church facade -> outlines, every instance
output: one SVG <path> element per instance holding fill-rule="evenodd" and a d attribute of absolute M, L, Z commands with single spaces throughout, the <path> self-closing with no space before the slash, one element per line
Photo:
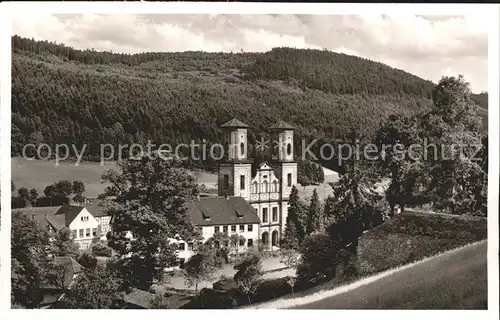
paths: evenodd
<path fill-rule="evenodd" d="M 221 126 L 224 136 L 225 148 L 228 152 L 219 164 L 218 179 L 218 196 L 241 197 L 247 201 L 255 210 L 260 222 L 258 234 L 261 242 L 265 248 L 279 247 L 279 240 L 285 228 L 288 211 L 288 201 L 292 188 L 297 182 L 297 164 L 294 159 L 294 128 L 282 121 L 271 127 L 271 141 L 269 141 L 268 149 L 270 161 L 257 164 L 256 171 L 252 175 L 253 160 L 248 157 L 248 125 L 234 118 Z"/>

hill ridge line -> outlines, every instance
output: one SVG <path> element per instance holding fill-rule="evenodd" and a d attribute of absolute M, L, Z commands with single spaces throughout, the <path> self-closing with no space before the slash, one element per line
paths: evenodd
<path fill-rule="evenodd" d="M 247 309 L 284 309 L 292 307 L 296 307 L 319 301 L 324 299 L 333 297 L 348 292 L 392 275 L 396 273 L 424 263 L 439 257 L 457 252 L 469 247 L 479 246 L 484 243 L 487 243 L 487 239 L 472 243 L 425 258 L 415 262 L 391 269 L 363 278 L 352 283 L 341 286 L 333 289 L 320 291 L 304 297 L 300 297 L 289 299 L 283 299 L 261 304 Z"/>

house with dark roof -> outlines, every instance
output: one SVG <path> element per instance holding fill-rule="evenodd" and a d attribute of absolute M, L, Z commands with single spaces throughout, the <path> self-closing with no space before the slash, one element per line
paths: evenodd
<path fill-rule="evenodd" d="M 54 263 L 56 268 L 51 271 L 46 280 L 42 283 L 41 287 L 43 298 L 41 305 L 42 308 L 57 308 L 58 303 L 63 299 L 65 292 L 70 289 L 77 277 L 83 272 L 83 268 L 76 260 L 71 257 L 65 256 L 58 257 L 54 257 Z"/>
<path fill-rule="evenodd" d="M 192 223 L 196 227 L 200 228 L 203 239 L 208 240 L 217 232 L 225 233 L 230 236 L 236 234 L 242 237 L 239 244 L 239 251 L 243 252 L 250 248 L 256 248 L 259 237 L 259 227 L 260 221 L 255 209 L 242 197 L 225 197 L 220 196 L 214 197 L 199 198 L 187 204 L 188 213 Z M 171 240 L 178 245 L 178 257 L 182 266 L 183 262 L 193 255 L 193 243 L 179 239 Z"/>
<path fill-rule="evenodd" d="M 20 209 L 20 211 L 36 220 L 41 227 L 47 230 L 49 234 L 54 233 L 64 227 L 67 227 L 71 230 L 74 242 L 79 245 L 81 250 L 85 250 L 89 248 L 93 242 L 95 242 L 106 236 L 105 235 L 100 228 L 99 222 L 94 216 L 85 206 L 65 204 L 59 207 L 42 207 L 26 208 Z"/>

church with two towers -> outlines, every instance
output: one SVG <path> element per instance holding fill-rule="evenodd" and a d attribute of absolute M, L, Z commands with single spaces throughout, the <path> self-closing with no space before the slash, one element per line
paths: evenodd
<path fill-rule="evenodd" d="M 252 175 L 253 160 L 248 157 L 248 125 L 234 118 L 221 126 L 224 136 L 224 140 L 226 145 L 227 155 L 219 165 L 218 180 L 218 196 L 226 196 L 241 197 L 253 207 L 260 221 L 259 232 L 259 237 L 263 245 L 277 247 L 282 233 L 285 227 L 288 209 L 288 199 L 293 186 L 297 183 L 297 164 L 294 159 L 294 151 L 293 138 L 294 128 L 281 120 L 271 127 L 271 141 L 266 145 L 271 159 L 269 163 L 264 162 L 257 164 L 256 174 Z"/>
<path fill-rule="evenodd" d="M 285 229 L 288 210 L 288 201 L 292 188 L 297 182 L 297 164 L 294 159 L 294 128 L 281 120 L 271 127 L 271 141 L 260 147 L 266 147 L 270 161 L 256 164 L 249 156 L 249 149 L 248 136 L 249 126 L 235 118 L 221 126 L 224 144 L 224 155 L 219 162 L 217 182 L 218 196 L 209 196 L 200 198 L 187 204 L 189 215 L 194 226 L 200 230 L 202 236 L 205 241 L 218 232 L 227 233 L 231 238 L 236 234 L 239 238 L 238 248 L 240 253 L 248 248 L 257 248 L 260 242 L 264 249 L 271 250 L 279 248 L 279 242 Z M 173 239 L 178 245 L 179 249 L 177 253 L 182 265 L 193 253 L 193 244 L 179 239 Z M 251 170 L 254 164 L 256 170 Z"/>

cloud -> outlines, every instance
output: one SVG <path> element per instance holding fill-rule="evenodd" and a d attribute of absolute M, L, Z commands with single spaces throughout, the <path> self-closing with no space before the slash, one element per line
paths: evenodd
<path fill-rule="evenodd" d="M 402 14 L 395 16 L 367 15 L 360 16 L 320 15 L 165 15 L 161 14 L 135 15 L 95 15 L 89 14 L 55 15 L 24 12 L 13 19 L 13 32 L 21 36 L 58 42 L 79 48 L 91 48 L 116 52 L 175 51 L 201 50 L 214 52 L 229 51 L 263 52 L 279 46 L 286 46 L 300 48 L 327 49 L 379 61 L 436 82 L 448 72 L 465 74 L 474 91 L 487 90 L 487 69 L 488 21 L 480 16 L 421 16 Z"/>

